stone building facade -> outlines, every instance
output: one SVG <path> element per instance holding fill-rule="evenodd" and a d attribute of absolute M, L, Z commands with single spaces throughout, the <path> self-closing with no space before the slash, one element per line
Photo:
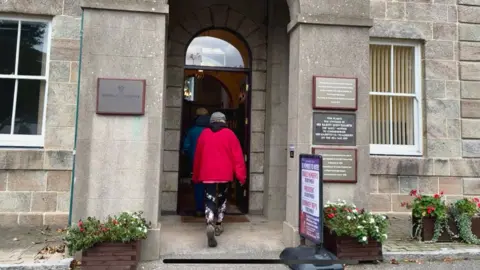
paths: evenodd
<path fill-rule="evenodd" d="M 21 144 L 0 143 L 0 225 L 65 225 L 70 217 L 74 220 L 90 215 L 102 216 L 123 210 L 143 210 L 154 225 L 147 244 L 151 247 L 160 245 L 161 213 L 176 211 L 177 207 L 181 110 L 186 48 L 193 37 L 204 29 L 220 28 L 232 31 L 243 37 L 251 51 L 251 132 L 249 210 L 251 214 L 264 214 L 268 219 L 284 222 L 285 245 L 297 244 L 298 190 L 298 160 L 289 158 L 287 151 L 291 145 L 297 153 L 310 153 L 312 145 L 312 75 L 355 77 L 358 81 L 358 107 L 356 113 L 357 184 L 325 183 L 324 200 L 346 199 L 375 211 L 406 217 L 409 211 L 399 205 L 410 198 L 407 192 L 417 188 L 426 193 L 445 192 L 447 201 L 480 194 L 480 114 L 475 108 L 480 99 L 480 2 L 476 0 L 265 0 L 228 1 L 158 0 L 40 0 L 33 6 L 28 0 L 2 0 L 0 4 L 0 21 L 37 20 L 48 22 L 48 71 L 43 79 L 47 82 L 45 118 L 41 144 L 27 148 Z M 402 96 L 413 98 L 414 151 L 394 148 L 371 146 L 373 117 L 376 113 L 371 97 L 381 93 L 373 92 L 372 64 L 380 61 L 372 45 L 391 48 L 392 54 L 382 60 L 396 68 L 396 48 L 411 47 L 415 73 L 411 83 L 412 92 Z M 95 113 L 96 80 L 100 77 L 137 78 L 147 81 L 145 115 L 140 117 L 100 116 Z M 0 74 L 0 79 L 23 79 L 9 75 Z M 159 255 L 152 251 L 151 258 Z"/>

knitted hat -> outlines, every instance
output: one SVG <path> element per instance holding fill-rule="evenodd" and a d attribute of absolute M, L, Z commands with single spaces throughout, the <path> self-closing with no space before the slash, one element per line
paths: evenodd
<path fill-rule="evenodd" d="M 226 123 L 226 117 L 223 113 L 219 112 L 215 112 L 211 115 L 210 119 L 210 123 L 218 122 L 225 123 Z"/>
<path fill-rule="evenodd" d="M 208 115 L 208 110 L 202 107 L 201 108 L 197 108 L 196 111 L 196 116 L 207 115 Z"/>

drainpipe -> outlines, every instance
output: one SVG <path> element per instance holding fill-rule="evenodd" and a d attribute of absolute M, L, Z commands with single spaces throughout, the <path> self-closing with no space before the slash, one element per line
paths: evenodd
<path fill-rule="evenodd" d="M 72 218 L 73 199 L 75 180 L 76 182 L 75 172 L 76 154 L 77 142 L 78 130 L 79 108 L 80 85 L 80 81 L 82 62 L 83 38 L 84 16 L 84 10 L 82 9 L 81 23 L 80 36 L 80 51 L 79 56 L 78 75 L 76 103 L 76 114 L 74 138 L 73 157 L 72 172 L 71 179 L 70 196 L 69 211 L 68 226 L 71 226 Z"/>

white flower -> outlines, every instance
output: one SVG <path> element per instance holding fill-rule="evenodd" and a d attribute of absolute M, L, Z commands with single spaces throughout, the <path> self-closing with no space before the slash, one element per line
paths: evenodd
<path fill-rule="evenodd" d="M 352 207 L 355 208 L 356 208 L 356 205 L 355 204 L 351 204 Z"/>
<path fill-rule="evenodd" d="M 347 216 L 347 220 L 351 220 L 352 219 L 351 216 Z"/>
<path fill-rule="evenodd" d="M 375 223 L 375 220 L 372 218 L 371 217 L 369 221 L 371 224 Z"/>
<path fill-rule="evenodd" d="M 379 229 L 376 225 L 375 227 L 376 233 L 377 231 L 378 233 Z"/>
<path fill-rule="evenodd" d="M 357 213 L 357 210 L 355 209 L 352 210 L 353 213 Z"/>
<path fill-rule="evenodd" d="M 386 216 L 381 216 L 384 221 L 386 218 Z"/>
<path fill-rule="evenodd" d="M 364 224 L 367 222 L 364 220 L 361 222 Z"/>
<path fill-rule="evenodd" d="M 366 242 L 367 241 L 367 237 L 365 236 L 363 236 L 362 239 L 362 241 Z"/>
<path fill-rule="evenodd" d="M 356 227 L 359 229 L 363 229 L 363 226 L 360 225 Z"/>
<path fill-rule="evenodd" d="M 383 234 L 383 236 L 386 240 L 388 238 L 387 235 L 388 234 Z"/>

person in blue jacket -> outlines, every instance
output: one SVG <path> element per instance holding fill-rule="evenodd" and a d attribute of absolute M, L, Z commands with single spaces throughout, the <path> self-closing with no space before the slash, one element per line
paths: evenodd
<path fill-rule="evenodd" d="M 208 112 L 205 108 L 200 108 L 196 110 L 196 117 L 194 126 L 189 129 L 184 140 L 183 147 L 183 152 L 188 156 L 190 163 L 189 161 L 190 172 L 194 171 L 193 170 L 193 161 L 196 147 L 198 139 L 203 130 L 208 127 L 210 119 Z M 196 216 L 204 216 L 204 195 L 204 187 L 203 183 L 194 183 L 194 192 L 196 208 Z"/>

